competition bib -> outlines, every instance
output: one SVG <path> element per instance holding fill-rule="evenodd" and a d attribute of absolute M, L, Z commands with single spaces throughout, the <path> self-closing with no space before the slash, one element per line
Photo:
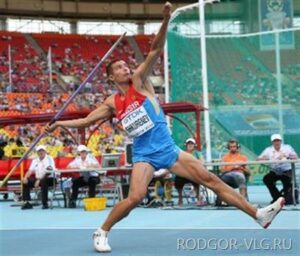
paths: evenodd
<path fill-rule="evenodd" d="M 132 111 L 122 119 L 122 124 L 124 129 L 125 129 L 129 136 L 134 137 L 140 136 L 155 126 L 143 106 L 141 106 L 136 109 Z"/>

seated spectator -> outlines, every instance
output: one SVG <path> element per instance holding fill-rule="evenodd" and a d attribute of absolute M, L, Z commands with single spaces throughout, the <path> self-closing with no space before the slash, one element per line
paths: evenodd
<path fill-rule="evenodd" d="M 21 208 L 22 210 L 27 209 L 32 209 L 32 206 L 29 201 L 31 200 L 30 195 L 30 189 L 34 187 L 41 187 L 42 203 L 42 209 L 48 209 L 48 187 L 53 185 L 54 179 L 53 177 L 54 173 L 51 174 L 51 171 L 55 170 L 55 164 L 53 158 L 47 154 L 45 145 L 39 145 L 36 149 L 37 153 L 37 157 L 33 159 L 28 171 L 25 175 L 22 182 L 23 182 L 22 198 L 24 202 L 23 206 Z M 30 177 L 34 173 L 36 177 Z"/>
<path fill-rule="evenodd" d="M 13 157 L 20 158 L 22 157 L 26 150 L 26 149 L 23 145 L 23 143 L 20 138 L 17 138 L 16 141 L 16 148 L 13 150 L 12 151 Z"/>
<path fill-rule="evenodd" d="M 284 195 L 287 204 L 292 204 L 292 190 L 291 177 L 292 175 L 291 164 L 287 163 L 275 163 L 270 165 L 271 169 L 269 173 L 264 176 L 263 181 L 267 187 L 272 197 L 272 202 L 275 202 L 278 198 L 282 196 L 281 192 L 280 192 L 276 186 L 276 183 L 279 179 L 283 185 L 283 197 Z M 272 146 L 266 148 L 261 154 L 257 160 L 278 160 L 297 159 L 298 157 L 294 149 L 289 145 L 282 143 L 282 138 L 280 134 L 273 134 L 271 137 Z"/>
<path fill-rule="evenodd" d="M 14 138 L 10 138 L 8 141 L 7 145 L 4 148 L 4 156 L 7 158 L 12 158 L 14 157 L 14 153 L 17 147 L 17 145 Z"/>
<path fill-rule="evenodd" d="M 72 191 L 69 206 L 69 208 L 76 208 L 76 201 L 78 197 L 79 188 L 84 186 L 88 186 L 88 194 L 89 198 L 95 197 L 96 191 L 96 185 L 100 183 L 100 179 L 98 173 L 96 172 L 81 172 L 79 178 L 73 178 Z M 99 168 L 100 166 L 99 162 L 96 159 L 93 155 L 89 154 L 89 149 L 84 145 L 79 145 L 77 149 L 79 156 L 74 159 L 70 164 L 69 162 L 68 168 L 84 169 L 85 168 Z"/>
<path fill-rule="evenodd" d="M 4 149 L 7 144 L 7 142 L 3 139 L 0 138 L 0 160 L 3 160 L 4 158 L 5 153 Z"/>
<path fill-rule="evenodd" d="M 205 204 L 202 199 L 202 197 L 200 194 L 199 188 L 199 184 L 197 184 L 187 179 L 176 175 L 175 180 L 175 188 L 177 189 L 178 195 L 178 205 L 181 206 L 182 206 L 183 202 L 183 189 L 184 185 L 189 183 L 192 184 L 196 193 L 197 205 L 201 206 L 201 205 Z M 187 152 L 194 155 L 196 158 L 202 161 L 203 161 L 203 158 L 201 152 L 195 150 L 196 142 L 194 138 L 188 138 L 185 143 L 186 147 L 186 152 Z"/>
<path fill-rule="evenodd" d="M 246 198 L 247 198 L 246 176 L 247 176 L 251 173 L 249 171 L 246 167 L 246 165 L 226 165 L 221 168 L 221 172 L 220 177 L 224 182 L 233 188 L 239 188 L 239 190 L 240 194 Z M 234 140 L 229 140 L 227 144 L 227 149 L 230 151 L 222 157 L 222 162 L 229 162 L 227 163 L 234 162 L 247 162 L 248 160 L 246 156 L 241 154 L 240 151 L 240 146 L 238 141 Z M 218 198 L 216 201 L 216 205 L 220 205 L 220 201 Z"/>
<path fill-rule="evenodd" d="M 172 195 L 172 174 L 166 169 L 161 169 L 159 170 L 154 172 L 153 180 L 154 182 L 154 196 L 156 204 L 160 204 L 160 206 L 164 205 L 169 206 L 173 206 Z"/>
<path fill-rule="evenodd" d="M 72 145 L 72 141 L 67 138 L 65 138 L 63 142 L 63 149 L 61 153 L 60 152 L 60 156 L 70 157 L 74 154 L 72 154 L 73 149 Z"/>

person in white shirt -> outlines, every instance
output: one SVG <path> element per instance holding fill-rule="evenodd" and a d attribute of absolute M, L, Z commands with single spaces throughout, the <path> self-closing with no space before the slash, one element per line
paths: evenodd
<path fill-rule="evenodd" d="M 47 154 L 45 145 L 39 145 L 36 149 L 37 157 L 33 159 L 28 171 L 25 175 L 22 181 L 23 182 L 22 197 L 24 203 L 21 209 L 32 209 L 32 206 L 29 201 L 31 200 L 30 195 L 30 189 L 34 187 L 41 187 L 42 203 L 42 209 L 48 209 L 48 187 L 53 186 L 53 182 L 56 180 L 53 178 L 54 172 L 52 175 L 51 172 L 55 170 L 55 164 L 53 158 Z M 30 177 L 33 173 L 35 177 Z"/>
<path fill-rule="evenodd" d="M 80 187 L 87 186 L 88 186 L 89 190 L 88 191 L 88 195 L 90 198 L 95 197 L 96 191 L 96 185 L 100 183 L 100 179 L 98 173 L 96 172 L 81 172 L 79 178 L 74 178 L 73 181 L 72 188 L 72 192 L 69 205 L 69 208 L 76 208 L 76 201 L 78 197 L 78 192 Z M 99 168 L 100 166 L 99 162 L 98 162 L 94 156 L 88 153 L 90 150 L 84 145 L 79 145 L 77 149 L 79 156 L 74 159 L 70 164 L 69 162 L 68 168 L 80 169 L 91 168 Z"/>
<path fill-rule="evenodd" d="M 282 196 L 280 192 L 276 186 L 276 181 L 280 180 L 283 185 L 283 194 L 285 198 L 287 204 L 291 204 L 291 198 L 289 195 L 292 187 L 291 182 L 291 163 L 275 163 L 270 165 L 271 169 L 269 173 L 264 176 L 263 181 L 269 190 L 272 197 L 274 203 L 280 196 Z M 261 154 L 257 160 L 278 160 L 297 159 L 298 157 L 294 150 L 291 146 L 286 144 L 282 144 L 282 138 L 280 134 L 273 134 L 271 137 L 272 146 L 266 148 Z"/>

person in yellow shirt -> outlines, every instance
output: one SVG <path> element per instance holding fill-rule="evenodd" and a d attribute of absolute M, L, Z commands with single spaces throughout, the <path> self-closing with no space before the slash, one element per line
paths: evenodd
<path fill-rule="evenodd" d="M 222 167 L 221 169 L 221 173 L 220 177 L 225 183 L 234 188 L 239 188 L 239 193 L 247 199 L 246 175 L 247 177 L 250 173 L 246 166 L 247 165 L 227 165 Z M 229 140 L 227 146 L 229 152 L 223 156 L 222 161 L 223 162 L 247 162 L 248 160 L 246 156 L 241 154 L 239 148 L 240 150 L 240 146 L 238 141 L 234 140 Z"/>
<path fill-rule="evenodd" d="M 7 158 L 11 158 L 15 157 L 15 153 L 17 148 L 17 145 L 14 138 L 10 138 L 8 141 L 8 143 L 4 148 L 4 156 Z"/>
<path fill-rule="evenodd" d="M 13 150 L 13 152 L 12 150 L 13 156 L 11 157 L 20 158 L 21 158 L 25 152 L 26 151 L 26 147 L 23 146 L 23 143 L 20 138 L 17 138 L 16 141 L 16 146 Z"/>
<path fill-rule="evenodd" d="M 170 171 L 166 169 L 161 169 L 154 173 L 154 198 L 155 196 L 156 203 L 161 203 L 161 205 L 169 206 L 173 206 L 172 195 L 172 188 L 173 184 L 172 179 L 172 175 Z"/>
<path fill-rule="evenodd" d="M 124 136 L 118 132 L 118 129 L 117 131 L 116 129 L 115 134 L 113 138 L 113 142 L 114 141 L 116 146 L 120 146 L 123 142 L 124 140 Z"/>

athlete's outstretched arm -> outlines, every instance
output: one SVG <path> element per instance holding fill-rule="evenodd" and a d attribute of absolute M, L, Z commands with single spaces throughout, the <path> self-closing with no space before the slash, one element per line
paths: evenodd
<path fill-rule="evenodd" d="M 163 8 L 163 20 L 162 24 L 158 33 L 155 37 L 151 47 L 148 55 L 143 63 L 141 63 L 134 73 L 132 78 L 133 82 L 137 88 L 149 90 L 151 94 L 152 93 L 155 92 L 154 91 L 151 84 L 149 83 L 145 83 L 145 81 L 149 73 L 152 69 L 154 65 L 161 53 L 164 47 L 165 42 L 165 38 L 169 21 L 171 15 L 171 11 L 172 5 L 168 2 L 166 2 Z"/>
<path fill-rule="evenodd" d="M 99 120 L 108 118 L 109 117 L 113 114 L 114 109 L 113 105 L 113 101 L 114 95 L 113 95 L 108 98 L 107 98 L 103 104 L 102 104 L 88 115 L 84 118 L 77 119 L 64 121 L 57 121 L 51 125 L 47 125 L 45 129 L 46 132 L 49 133 L 53 132 L 57 127 L 78 128 L 90 126 L 90 125 Z"/>

